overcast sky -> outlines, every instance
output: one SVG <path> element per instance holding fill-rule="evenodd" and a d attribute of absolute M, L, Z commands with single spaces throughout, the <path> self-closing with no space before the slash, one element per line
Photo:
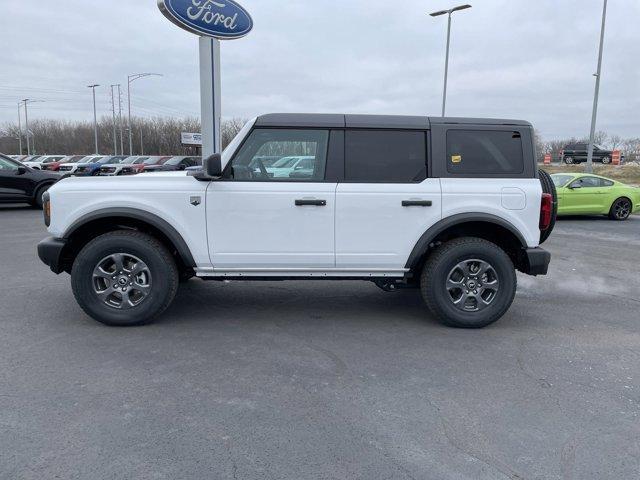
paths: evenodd
<path fill-rule="evenodd" d="M 445 0 L 241 0 L 254 19 L 255 28 L 248 37 L 223 43 L 223 117 L 249 117 L 269 112 L 330 112 L 438 115 L 440 111 L 447 17 L 431 18 L 426 12 L 452 7 L 459 3 Z M 156 0 L 64 0 L 50 1 L 0 0 L 0 123 L 17 120 L 17 100 L 27 97 L 47 101 L 30 106 L 30 118 L 92 119 L 91 82 L 103 85 L 97 90 L 99 115 L 111 115 L 109 84 L 126 83 L 127 73 L 160 72 L 164 77 L 136 81 L 132 95 L 134 114 L 142 116 L 199 116 L 199 90 L 197 38 L 168 22 L 157 9 Z M 517 118 L 531 120 L 545 138 L 587 135 L 590 122 L 602 5 L 603 0 L 472 0 L 473 9 L 454 14 L 448 109 L 448 115 Z M 612 0 L 609 7 L 598 129 L 626 136 L 640 136 L 640 0 Z"/>

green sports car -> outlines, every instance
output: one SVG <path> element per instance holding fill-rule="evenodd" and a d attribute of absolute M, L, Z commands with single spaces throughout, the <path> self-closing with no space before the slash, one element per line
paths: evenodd
<path fill-rule="evenodd" d="M 640 188 L 633 187 L 610 179 L 595 175 L 575 173 L 559 173 L 551 176 L 556 186 L 558 195 L 558 215 L 607 215 L 614 220 L 627 220 L 632 213 L 640 212 Z"/>

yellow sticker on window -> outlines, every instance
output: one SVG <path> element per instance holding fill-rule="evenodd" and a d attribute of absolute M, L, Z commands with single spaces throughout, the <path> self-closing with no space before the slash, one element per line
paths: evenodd
<path fill-rule="evenodd" d="M 457 164 L 461 163 L 462 161 L 462 156 L 460 155 L 453 155 L 451 158 L 452 163 Z"/>

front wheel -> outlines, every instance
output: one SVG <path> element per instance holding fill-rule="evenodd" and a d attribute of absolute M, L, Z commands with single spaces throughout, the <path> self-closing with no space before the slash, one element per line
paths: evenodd
<path fill-rule="evenodd" d="M 567 165 L 571 165 L 574 164 L 574 159 L 571 157 L 565 157 L 564 161 Z"/>
<path fill-rule="evenodd" d="M 421 291 L 426 304 L 443 324 L 457 328 L 483 328 L 499 320 L 511 306 L 515 296 L 517 281 L 514 265 L 508 255 L 496 245 L 483 239 L 470 237 L 450 241 L 437 248 L 426 261 L 421 278 Z"/>
<path fill-rule="evenodd" d="M 611 159 L 609 157 L 605 157 L 602 159 L 602 163 L 606 165 L 606 164 L 610 164 L 611 163 Z"/>
<path fill-rule="evenodd" d="M 631 214 L 632 208 L 632 204 L 630 200 L 626 198 L 618 198 L 613 204 L 610 210 L 609 216 L 612 220 L 623 221 L 627 220 Z"/>
<path fill-rule="evenodd" d="M 95 320 L 110 326 L 134 326 L 148 323 L 164 312 L 174 299 L 178 287 L 179 275 L 174 259 L 164 245 L 155 238 L 140 232 L 123 230 L 108 233 L 98 237 L 84 247 L 74 261 L 71 276 L 72 289 L 75 297 L 82 309 Z"/>

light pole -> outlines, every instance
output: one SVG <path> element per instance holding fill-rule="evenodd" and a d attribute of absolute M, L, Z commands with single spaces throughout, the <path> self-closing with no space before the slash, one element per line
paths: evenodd
<path fill-rule="evenodd" d="M 18 119 L 19 131 L 18 135 L 19 139 L 19 155 L 22 155 L 23 150 L 22 139 L 21 115 L 21 108 L 22 102 L 18 102 Z"/>
<path fill-rule="evenodd" d="M 27 154 L 31 156 L 31 145 L 29 141 L 29 134 L 31 133 L 33 138 L 33 142 L 34 152 L 35 154 L 35 135 L 29 130 L 28 119 L 28 103 L 43 103 L 43 100 L 32 100 L 27 98 L 22 100 L 21 103 L 23 103 L 25 108 L 25 126 L 26 132 L 27 150 Z"/>
<path fill-rule="evenodd" d="M 597 117 L 599 94 L 601 75 L 605 32 L 607 7 L 607 0 L 604 0 L 601 31 L 598 62 L 597 71 L 594 75 L 596 78 L 594 99 L 591 125 L 590 138 L 588 150 L 588 155 L 586 169 L 587 173 L 593 173 L 593 156 L 595 136 Z"/>
<path fill-rule="evenodd" d="M 111 87 L 111 91 L 112 113 L 113 134 L 114 150 L 114 155 L 118 155 L 117 142 L 116 118 L 115 108 L 115 104 L 114 89 L 117 85 L 113 84 L 109 87 Z"/>
<path fill-rule="evenodd" d="M 138 74 L 133 74 L 128 76 L 128 90 L 127 94 L 128 100 L 128 113 L 129 147 L 129 154 L 133 156 L 133 136 L 132 132 L 131 111 L 131 83 L 141 78 L 152 76 L 162 77 L 162 74 L 154 73 L 140 73 Z"/>
<path fill-rule="evenodd" d="M 97 120 L 96 101 L 95 88 L 101 86 L 97 84 L 92 84 L 94 85 L 90 85 L 86 88 L 92 88 L 93 98 L 94 123 L 94 134 L 95 150 L 95 154 L 98 155 L 99 154 L 98 141 L 98 133 Z"/>
<path fill-rule="evenodd" d="M 122 109 L 121 88 L 121 84 L 117 84 L 118 90 L 118 96 L 119 114 L 119 118 L 118 123 L 119 121 L 120 139 L 120 149 L 121 155 L 124 155 L 124 143 L 123 132 L 122 113 Z"/>
<path fill-rule="evenodd" d="M 443 91 L 442 112 L 442 117 L 444 117 L 446 109 L 447 87 L 448 78 L 449 58 L 450 47 L 451 25 L 452 20 L 451 19 L 453 13 L 457 11 L 463 10 L 473 7 L 470 5 L 466 4 L 464 5 L 458 6 L 448 10 L 444 10 L 431 13 L 430 12 L 430 16 L 436 17 L 447 14 L 448 16 L 447 40 L 446 45 L 445 69 L 444 78 L 444 87 Z"/>

